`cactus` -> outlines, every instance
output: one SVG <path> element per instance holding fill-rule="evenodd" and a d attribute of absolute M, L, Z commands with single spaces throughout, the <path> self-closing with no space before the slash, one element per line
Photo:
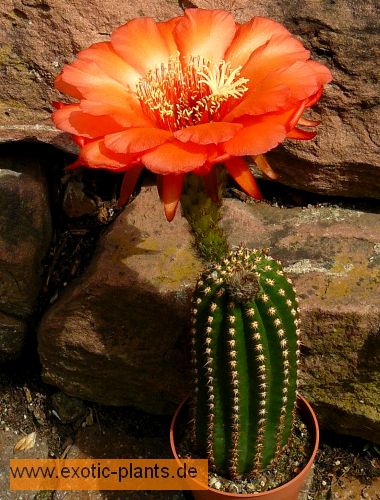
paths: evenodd
<path fill-rule="evenodd" d="M 263 252 L 241 248 L 231 253 L 218 264 L 210 266 L 198 281 L 192 304 L 191 350 L 194 381 L 193 402 L 193 436 L 195 444 L 202 454 L 208 457 L 210 465 L 220 475 L 233 479 L 259 471 L 276 459 L 288 441 L 292 428 L 295 410 L 299 348 L 299 335 L 298 302 L 290 279 L 285 276 L 280 264 Z"/>

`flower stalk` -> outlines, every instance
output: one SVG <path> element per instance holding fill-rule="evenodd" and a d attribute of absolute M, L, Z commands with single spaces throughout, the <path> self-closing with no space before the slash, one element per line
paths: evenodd
<path fill-rule="evenodd" d="M 208 262 L 213 262 L 220 259 L 228 253 L 228 246 L 225 235 L 219 224 L 221 217 L 220 209 L 225 183 L 225 174 L 221 168 L 215 172 L 218 177 L 217 188 L 214 200 L 208 195 L 202 178 L 198 176 L 192 175 L 187 176 L 185 181 L 181 198 L 181 205 L 183 213 L 190 225 L 195 238 L 196 247 L 202 259 Z"/>

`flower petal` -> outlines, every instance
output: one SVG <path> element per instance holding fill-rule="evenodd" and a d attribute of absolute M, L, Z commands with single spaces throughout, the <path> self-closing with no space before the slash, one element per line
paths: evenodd
<path fill-rule="evenodd" d="M 286 130 L 289 131 L 294 128 L 297 124 L 303 113 L 305 108 L 305 100 L 298 103 L 298 106 L 296 106 L 282 113 L 281 117 L 285 118 L 285 122 Z"/>
<path fill-rule="evenodd" d="M 207 149 L 206 147 L 194 144 L 185 144 L 178 141 L 174 141 L 170 142 L 167 142 L 144 154 L 141 158 L 142 163 L 150 170 L 153 172 L 161 174 L 170 174 L 185 173 L 191 171 L 200 166 L 207 160 Z"/>
<path fill-rule="evenodd" d="M 256 199 L 262 199 L 262 196 L 257 185 L 256 181 L 253 176 L 246 163 L 241 157 L 234 157 L 224 162 L 229 173 L 246 193 Z"/>
<path fill-rule="evenodd" d="M 298 120 L 298 125 L 300 125 L 306 127 L 315 127 L 321 124 L 321 121 L 310 120 L 302 117 Z"/>
<path fill-rule="evenodd" d="M 104 138 L 106 147 L 117 153 L 135 153 L 147 150 L 162 144 L 172 137 L 172 133 L 163 129 L 151 128 L 131 128 L 117 133 L 108 135 Z"/>
<path fill-rule="evenodd" d="M 56 127 L 69 133 L 89 138 L 96 138 L 122 130 L 122 126 L 116 122 L 109 116 L 100 116 L 95 118 L 94 116 L 84 113 L 78 104 L 68 104 L 53 112 L 52 118 Z"/>
<path fill-rule="evenodd" d="M 213 167 L 214 166 L 207 161 L 202 165 L 203 166 L 198 167 L 192 171 L 192 174 L 199 176 L 204 176 L 210 173 L 210 172 Z"/>
<path fill-rule="evenodd" d="M 80 105 L 83 111 L 96 116 L 105 115 L 111 115 L 113 119 L 124 126 L 147 126 L 152 125 L 151 121 L 144 115 L 136 95 L 130 90 L 129 86 L 138 74 L 120 58 L 114 52 L 110 44 L 101 43 L 81 52 L 78 59 L 71 64 L 66 66 L 56 81 L 58 89 L 74 94 L 72 89 L 76 89 L 77 97 L 82 99 Z"/>
<path fill-rule="evenodd" d="M 134 126 L 137 127 L 149 127 L 154 125 L 143 113 L 139 102 L 132 99 L 126 101 L 123 107 L 118 106 L 107 103 L 85 99 L 80 102 L 80 107 L 84 112 L 97 117 L 104 115 L 112 116 L 114 120 L 125 128 Z"/>
<path fill-rule="evenodd" d="M 241 76 L 249 79 L 249 85 L 253 87 L 263 80 L 269 73 L 282 67 L 287 67 L 298 61 L 304 61 L 308 60 L 310 56 L 310 52 L 303 47 L 302 43 L 292 36 L 285 34 L 273 35 L 270 40 L 254 51 L 247 62 L 241 70 Z"/>
<path fill-rule="evenodd" d="M 62 71 L 56 78 L 54 82 L 54 84 L 55 88 L 59 90 L 60 92 L 76 99 L 81 99 L 83 96 L 81 92 L 74 86 L 67 83 L 62 79 Z"/>
<path fill-rule="evenodd" d="M 292 97 L 298 100 L 300 100 L 308 98 L 317 92 L 324 83 L 328 83 L 331 79 L 331 74 L 326 67 L 311 60 L 305 62 L 301 61 L 297 61 L 287 68 L 281 68 L 269 74 L 262 83 L 263 85 L 270 87 L 274 85 L 279 81 L 289 89 Z"/>
<path fill-rule="evenodd" d="M 200 56 L 210 61 L 218 62 L 224 58 L 224 54 L 233 39 L 236 29 L 236 25 L 232 16 L 227 12 L 223 10 L 206 10 L 205 9 L 186 9 L 185 14 L 178 22 L 174 30 L 174 36 L 181 55 L 186 57 L 191 56 Z"/>
<path fill-rule="evenodd" d="M 317 132 L 315 131 L 306 131 L 295 127 L 295 128 L 288 132 L 286 137 L 291 139 L 302 140 L 310 140 L 312 139 L 316 136 Z"/>
<path fill-rule="evenodd" d="M 312 69 L 317 76 L 319 84 L 322 85 L 329 83 L 333 79 L 331 71 L 325 65 L 320 63 L 316 61 L 311 60 L 307 62 L 310 69 Z"/>
<path fill-rule="evenodd" d="M 182 191 L 184 175 L 175 175 L 171 174 L 162 176 L 161 189 L 160 189 L 162 201 L 163 201 L 166 219 L 170 222 L 172 221 L 175 215 Z"/>
<path fill-rule="evenodd" d="M 217 122 L 210 122 L 208 123 L 192 126 L 176 131 L 173 135 L 179 140 L 186 143 L 190 141 L 199 144 L 217 144 L 221 142 L 224 142 L 233 137 L 238 130 L 243 126 L 237 123 Z"/>
<path fill-rule="evenodd" d="M 72 86 L 78 89 L 85 99 L 103 102 L 122 107 L 126 101 L 134 98 L 137 102 L 137 97 L 124 86 L 114 79 L 109 76 L 97 66 L 96 62 L 84 60 L 76 60 L 71 64 L 64 67 L 62 74 L 62 80 Z"/>
<path fill-rule="evenodd" d="M 247 115 L 238 120 L 243 124 L 243 128 L 230 140 L 223 145 L 225 151 L 232 155 L 260 155 L 268 151 L 276 146 L 286 138 L 288 132 L 295 127 L 304 109 L 304 100 L 296 106 L 285 111 L 272 113 L 253 117 Z"/>
<path fill-rule="evenodd" d="M 138 18 L 132 20 L 115 30 L 111 36 L 111 42 L 114 49 L 126 62 L 134 68 L 143 76 L 150 70 L 152 70 L 156 67 L 160 67 L 162 63 L 166 64 L 170 56 L 174 46 L 171 43 L 171 49 L 168 45 L 165 34 L 162 37 L 161 32 L 167 32 L 163 26 L 159 29 L 156 22 L 151 18 Z"/>
<path fill-rule="evenodd" d="M 286 135 L 285 120 L 281 120 L 281 115 L 275 114 L 268 114 L 248 119 L 246 118 L 242 119 L 244 126 L 235 136 L 224 144 L 224 148 L 226 152 L 233 156 L 254 155 L 259 155 L 273 148 L 285 139 Z"/>
<path fill-rule="evenodd" d="M 178 49 L 174 36 L 174 29 L 176 25 L 181 18 L 180 16 L 179 16 L 164 22 L 158 22 L 157 27 L 162 37 L 166 43 L 169 49 L 170 55 L 177 55 Z"/>
<path fill-rule="evenodd" d="M 321 87 L 316 93 L 305 100 L 305 108 L 310 107 L 311 107 L 317 102 L 318 102 L 321 97 L 323 92 L 323 88 Z"/>
<path fill-rule="evenodd" d="M 118 204 L 121 207 L 125 205 L 128 201 L 133 192 L 139 176 L 143 168 L 141 165 L 132 166 L 132 167 L 125 171 L 122 182 Z"/>
<path fill-rule="evenodd" d="M 212 166 L 216 164 L 220 164 L 230 157 L 223 149 L 223 143 L 216 144 L 211 144 L 207 145 L 207 161 L 200 167 L 194 170 L 194 174 L 199 175 L 204 175 L 209 172 Z"/>
<path fill-rule="evenodd" d="M 278 178 L 278 174 L 274 171 L 264 155 L 258 155 L 253 157 L 253 159 L 256 164 L 267 177 L 273 180 L 279 179 Z"/>
<path fill-rule="evenodd" d="M 136 162 L 136 155 L 120 154 L 113 152 L 106 148 L 103 139 L 99 139 L 86 144 L 81 150 L 79 158 L 82 163 L 90 167 L 97 168 L 102 168 L 114 170 L 123 170 Z"/>
<path fill-rule="evenodd" d="M 294 105 L 294 99 L 291 98 L 290 90 L 286 86 L 279 83 L 279 84 L 267 88 L 259 85 L 252 90 L 249 95 L 245 98 L 228 113 L 223 118 L 224 121 L 232 121 L 246 114 L 251 115 L 260 115 L 277 111 Z"/>
<path fill-rule="evenodd" d="M 290 66 L 280 68 L 272 72 L 257 85 L 250 88 L 244 99 L 223 118 L 226 121 L 230 121 L 244 114 L 257 115 L 273 111 L 289 108 L 297 104 L 297 101 L 305 100 L 319 91 L 322 84 L 327 81 L 328 75 L 315 66 L 313 61 L 297 61 Z"/>
<path fill-rule="evenodd" d="M 135 85 L 141 76 L 134 68 L 126 63 L 114 50 L 110 42 L 101 42 L 91 46 L 87 49 L 80 51 L 77 57 L 78 59 L 95 63 L 104 73 L 125 87 L 133 91 L 135 90 Z"/>
<path fill-rule="evenodd" d="M 230 62 L 232 67 L 235 68 L 243 66 L 247 62 L 253 51 L 264 44 L 274 35 L 291 35 L 285 27 L 278 23 L 269 19 L 261 17 L 255 17 L 246 23 L 239 26 L 234 39 L 226 53 L 225 60 Z"/>

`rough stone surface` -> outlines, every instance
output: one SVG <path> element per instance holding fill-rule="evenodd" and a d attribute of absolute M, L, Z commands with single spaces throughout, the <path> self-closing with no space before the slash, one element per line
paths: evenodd
<path fill-rule="evenodd" d="M 40 163 L 36 160 L 30 158 L 27 146 L 23 145 L 18 151 L 9 151 L 0 155 L 0 360 L 10 359 L 18 355 L 22 347 L 24 337 L 26 333 L 26 322 L 33 312 L 37 295 L 41 284 L 41 263 L 49 247 L 51 234 L 51 224 L 46 181 Z"/>
<path fill-rule="evenodd" d="M 116 220 L 110 229 L 101 239 L 92 262 L 83 277 L 71 284 L 43 318 L 39 331 L 39 349 L 45 382 L 56 385 L 69 394 L 111 405 L 132 405 L 151 412 L 171 412 L 176 404 L 187 392 L 188 382 L 183 376 L 186 346 L 184 333 L 187 327 L 190 298 L 200 265 L 194 255 L 187 222 L 178 214 L 172 224 L 166 221 L 154 187 L 144 189 Z"/>
<path fill-rule="evenodd" d="M 319 207 L 284 209 L 263 204 L 247 205 L 235 200 L 226 200 L 224 207 L 223 225 L 231 245 L 243 244 L 255 248 L 270 247 L 272 256 L 281 260 L 287 272 L 293 277 L 300 299 L 303 328 L 303 341 L 302 392 L 313 403 L 323 427 L 338 432 L 354 435 L 379 443 L 380 439 L 380 265 L 380 214 L 333 207 Z"/>
<path fill-rule="evenodd" d="M 21 353 L 24 345 L 24 342 L 27 331 L 27 325 L 24 321 L 11 316 L 0 313 L 0 362 L 7 361 L 16 357 Z"/>
<path fill-rule="evenodd" d="M 380 193 L 379 134 L 379 76 L 376 62 L 380 14 L 378 1 L 355 2 L 344 0 L 306 0 L 302 2 L 291 0 L 235 0 L 152 1 L 148 2 L 104 0 L 87 3 L 83 0 L 73 0 L 69 5 L 62 0 L 5 0 L 0 7 L 0 141 L 18 140 L 24 138 L 45 141 L 72 152 L 75 148 L 69 137 L 54 130 L 49 119 L 51 101 L 59 97 L 51 88 L 54 77 L 66 63 L 72 61 L 75 53 L 93 43 L 104 40 L 114 28 L 132 18 L 140 16 L 152 16 L 160 20 L 181 14 L 184 7 L 223 8 L 231 11 L 240 23 L 256 15 L 268 16 L 284 23 L 292 32 L 301 37 L 316 59 L 327 64 L 333 70 L 334 80 L 328 87 L 322 100 L 315 109 L 312 116 L 322 120 L 317 139 L 304 142 L 290 141 L 270 155 L 271 161 L 282 182 L 295 187 L 328 194 L 379 198 Z"/>
<path fill-rule="evenodd" d="M 83 187 L 83 183 L 71 177 L 67 183 L 64 195 L 63 202 L 63 210 L 68 217 L 71 218 L 81 217 L 85 215 L 90 215 L 95 213 L 97 208 L 95 201 L 85 194 Z"/>
<path fill-rule="evenodd" d="M 84 416 L 86 412 L 86 408 L 84 402 L 79 399 L 71 397 L 62 392 L 57 393 L 53 394 L 51 399 L 52 405 L 57 417 L 61 422 L 65 424 L 74 422 Z"/>

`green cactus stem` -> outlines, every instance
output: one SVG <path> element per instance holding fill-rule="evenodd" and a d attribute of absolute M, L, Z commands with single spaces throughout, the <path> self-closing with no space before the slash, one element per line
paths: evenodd
<path fill-rule="evenodd" d="M 218 264 L 210 266 L 199 279 L 193 301 L 191 323 L 192 362 L 194 381 L 193 406 L 194 441 L 201 453 L 208 457 L 210 464 L 219 474 L 232 479 L 258 471 L 272 462 L 279 454 L 288 441 L 291 432 L 295 410 L 299 348 L 299 333 L 298 302 L 290 279 L 285 276 L 280 263 L 260 251 L 240 248 L 231 253 Z"/>

